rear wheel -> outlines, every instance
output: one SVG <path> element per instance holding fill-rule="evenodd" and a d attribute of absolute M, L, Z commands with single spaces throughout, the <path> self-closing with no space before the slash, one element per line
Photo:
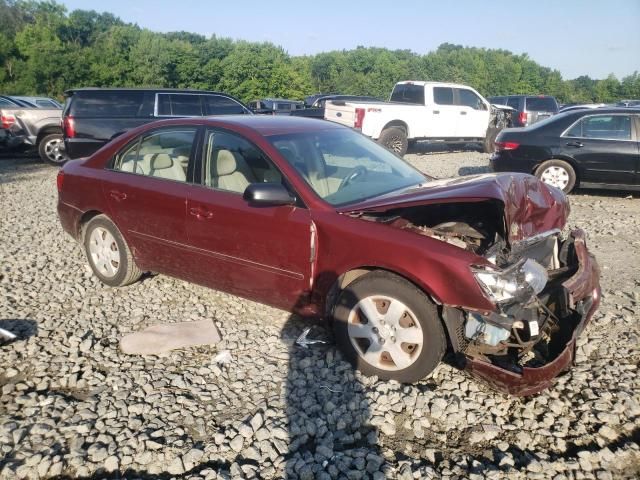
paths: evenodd
<path fill-rule="evenodd" d="M 401 382 L 415 382 L 430 374 L 440 362 L 444 353 L 446 344 L 444 332 L 435 306 L 425 294 L 405 279 L 386 271 L 374 271 L 356 279 L 341 292 L 334 310 L 334 328 L 337 344 L 347 359 L 359 370 L 366 375 L 375 375 L 382 379 L 392 379 Z"/>
<path fill-rule="evenodd" d="M 68 159 L 68 158 L 64 150 L 63 138 L 61 133 L 56 133 L 52 134 L 49 134 L 42 138 L 38 145 L 38 149 L 40 158 L 47 163 L 59 166 L 63 165 Z"/>
<path fill-rule="evenodd" d="M 535 174 L 540 180 L 547 184 L 562 190 L 563 192 L 568 193 L 572 191 L 576 183 L 576 173 L 572 166 L 568 163 L 562 160 L 553 159 L 544 162 L 536 169 Z"/>
<path fill-rule="evenodd" d="M 408 148 L 408 141 L 407 136 L 404 130 L 398 127 L 389 127 L 382 131 L 377 141 L 388 149 L 401 156 L 405 154 Z"/>
<path fill-rule="evenodd" d="M 115 224 L 104 215 L 98 215 L 90 220 L 86 226 L 83 241 L 88 261 L 95 275 L 104 283 L 110 286 L 116 287 L 128 285 L 138 280 L 142 274 L 135 263 L 130 250 Z"/>

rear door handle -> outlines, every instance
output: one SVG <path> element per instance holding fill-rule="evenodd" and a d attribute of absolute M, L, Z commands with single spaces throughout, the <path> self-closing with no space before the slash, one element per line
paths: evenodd
<path fill-rule="evenodd" d="M 121 201 L 126 199 L 127 197 L 128 196 L 124 193 L 117 190 L 111 190 L 109 193 L 110 196 L 117 201 Z"/>
<path fill-rule="evenodd" d="M 441 112 L 438 110 L 434 110 L 433 112 L 434 114 L 438 114 Z"/>
<path fill-rule="evenodd" d="M 578 141 L 574 141 L 566 143 L 567 146 L 576 147 L 578 147 L 579 148 L 584 146 L 584 144 Z"/>
<path fill-rule="evenodd" d="M 198 219 L 209 219 L 213 218 L 214 214 L 211 212 L 205 209 L 198 207 L 193 207 L 195 208 L 190 208 L 189 213 L 194 216 Z"/>
<path fill-rule="evenodd" d="M 460 114 L 463 115 L 467 115 L 467 112 L 465 111 L 461 111 Z"/>

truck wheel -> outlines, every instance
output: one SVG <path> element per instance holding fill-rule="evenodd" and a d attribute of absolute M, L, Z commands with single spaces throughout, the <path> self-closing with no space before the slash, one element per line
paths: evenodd
<path fill-rule="evenodd" d="M 49 134 L 42 138 L 38 145 L 38 150 L 40 158 L 47 163 L 58 166 L 63 165 L 68 159 L 68 158 L 64 150 L 63 138 L 61 133 L 56 133 L 52 134 Z"/>
<path fill-rule="evenodd" d="M 405 279 L 386 271 L 375 271 L 360 277 L 347 286 L 339 295 L 333 315 L 333 327 L 337 345 L 348 360 L 365 375 L 375 375 L 382 379 L 390 379 L 408 383 L 418 381 L 431 373 L 441 361 L 446 347 L 445 334 L 435 306 L 425 294 Z"/>
<path fill-rule="evenodd" d="M 576 174 L 572 166 L 568 163 L 562 160 L 553 159 L 544 162 L 536 169 L 535 174 L 541 181 L 562 190 L 565 194 L 571 192 L 575 186 L 576 182 Z"/>
<path fill-rule="evenodd" d="M 380 135 L 377 141 L 380 144 L 399 155 L 403 157 L 408 148 L 408 140 L 405 131 L 397 127 L 391 127 L 383 130 Z"/>

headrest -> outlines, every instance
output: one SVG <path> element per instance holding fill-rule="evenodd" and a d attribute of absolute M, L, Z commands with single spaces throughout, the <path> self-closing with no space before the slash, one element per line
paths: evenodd
<path fill-rule="evenodd" d="M 154 155 L 151 160 L 151 166 L 150 164 L 151 169 L 156 170 L 171 168 L 173 164 L 171 157 L 167 154 L 163 153 L 159 153 Z"/>
<path fill-rule="evenodd" d="M 228 150 L 222 149 L 217 152 L 216 160 L 214 168 L 214 172 L 216 176 L 223 176 L 232 174 L 237 168 L 237 163 L 235 158 L 232 152 Z"/>

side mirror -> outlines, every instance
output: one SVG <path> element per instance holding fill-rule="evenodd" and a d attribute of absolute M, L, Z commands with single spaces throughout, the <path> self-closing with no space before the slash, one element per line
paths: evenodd
<path fill-rule="evenodd" d="M 295 204 L 296 200 L 282 184 L 278 183 L 252 183 L 244 190 L 243 197 L 251 206 L 268 206 L 291 205 Z"/>

